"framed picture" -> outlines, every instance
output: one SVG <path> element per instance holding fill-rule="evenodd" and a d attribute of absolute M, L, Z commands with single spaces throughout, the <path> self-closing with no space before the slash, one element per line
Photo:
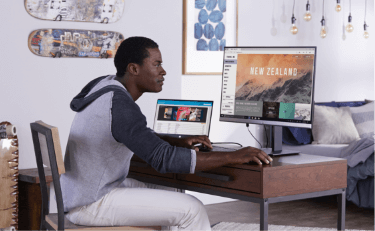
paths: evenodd
<path fill-rule="evenodd" d="M 184 0 L 183 19 L 183 62 L 182 73 L 188 75 L 221 75 L 223 63 L 223 51 L 225 46 L 237 46 L 238 24 L 238 0 Z"/>

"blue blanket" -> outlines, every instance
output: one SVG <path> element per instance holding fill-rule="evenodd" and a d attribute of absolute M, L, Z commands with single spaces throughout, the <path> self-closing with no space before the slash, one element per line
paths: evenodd
<path fill-rule="evenodd" d="M 346 158 L 348 161 L 347 190 L 346 199 L 361 207 L 374 209 L 374 138 L 366 138 L 350 143 L 348 147 L 342 150 L 341 155 L 342 158 Z"/>

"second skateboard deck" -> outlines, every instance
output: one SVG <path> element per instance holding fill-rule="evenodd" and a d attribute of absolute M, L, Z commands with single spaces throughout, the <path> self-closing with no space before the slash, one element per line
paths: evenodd
<path fill-rule="evenodd" d="M 77 57 L 100 58 L 113 58 L 115 55 L 117 50 L 124 38 L 122 34 L 118 32 L 108 31 L 86 30 L 64 29 L 40 29 L 31 32 L 28 41 L 28 46 L 31 52 L 38 56 L 51 57 Z"/>

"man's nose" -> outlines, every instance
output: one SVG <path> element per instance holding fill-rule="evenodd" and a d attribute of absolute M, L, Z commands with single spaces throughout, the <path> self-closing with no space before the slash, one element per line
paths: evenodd
<path fill-rule="evenodd" d="M 164 68 L 162 66 L 162 74 L 165 75 L 167 74 Z"/>

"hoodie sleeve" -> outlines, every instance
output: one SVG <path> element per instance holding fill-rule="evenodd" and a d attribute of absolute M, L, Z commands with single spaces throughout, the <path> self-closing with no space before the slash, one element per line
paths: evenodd
<path fill-rule="evenodd" d="M 172 146 L 168 143 L 157 136 L 147 125 L 146 119 L 138 106 L 125 92 L 119 91 L 115 91 L 112 101 L 112 123 L 111 128 L 113 137 L 119 142 L 123 143 L 125 145 L 135 154 L 149 164 L 160 173 L 190 173 L 195 166 L 192 166 L 192 162 L 196 163 L 192 158 L 192 154 L 190 149 Z"/>

